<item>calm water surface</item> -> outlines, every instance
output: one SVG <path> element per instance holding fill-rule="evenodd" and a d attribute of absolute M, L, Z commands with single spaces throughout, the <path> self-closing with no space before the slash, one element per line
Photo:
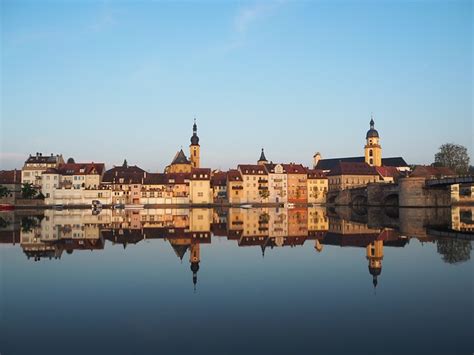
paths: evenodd
<path fill-rule="evenodd" d="M 378 354 L 472 354 L 474 350 L 473 309 L 472 209 L 432 210 L 332 210 L 316 207 L 307 209 L 156 210 L 122 211 L 104 210 L 95 215 L 87 210 L 1 212 L 1 216 L 0 354 Z"/>

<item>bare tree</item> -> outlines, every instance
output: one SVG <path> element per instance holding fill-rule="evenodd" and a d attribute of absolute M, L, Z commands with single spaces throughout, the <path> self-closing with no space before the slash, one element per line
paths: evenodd
<path fill-rule="evenodd" d="M 448 167 L 455 171 L 456 173 L 460 174 L 464 174 L 468 173 L 470 165 L 469 164 L 470 159 L 466 147 L 459 145 L 451 143 L 446 143 L 439 148 L 439 152 L 435 154 L 435 165 L 440 166 Z"/>

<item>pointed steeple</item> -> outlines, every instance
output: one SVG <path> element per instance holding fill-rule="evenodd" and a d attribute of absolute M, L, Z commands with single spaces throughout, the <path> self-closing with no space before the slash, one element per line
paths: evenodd
<path fill-rule="evenodd" d="M 261 165 L 262 164 L 266 164 L 268 162 L 266 158 L 264 153 L 264 149 L 262 147 L 261 152 L 261 154 L 259 159 L 257 163 Z"/>
<path fill-rule="evenodd" d="M 197 134 L 197 127 L 196 118 L 194 118 L 193 130 L 193 134 L 190 140 L 191 140 L 191 145 L 199 145 L 199 138 Z"/>

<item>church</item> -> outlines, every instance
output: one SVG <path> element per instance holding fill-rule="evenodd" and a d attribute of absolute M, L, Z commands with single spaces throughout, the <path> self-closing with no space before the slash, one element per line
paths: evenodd
<path fill-rule="evenodd" d="M 340 166 L 340 163 L 367 163 L 369 166 L 377 168 L 384 167 L 392 169 L 396 168 L 400 172 L 408 172 L 410 169 L 408 165 L 402 157 L 396 157 L 382 158 L 382 148 L 380 144 L 380 139 L 378 131 L 375 128 L 375 123 L 372 116 L 370 123 L 370 128 L 367 132 L 366 137 L 366 144 L 364 148 L 365 156 L 343 158 L 321 159 L 321 155 L 318 151 L 313 157 L 313 165 L 315 169 L 321 170 L 325 173 L 328 173 Z"/>
<path fill-rule="evenodd" d="M 192 169 L 200 167 L 200 151 L 199 138 L 197 134 L 197 128 L 196 119 L 194 119 L 193 130 L 193 134 L 190 139 L 191 143 L 189 147 L 190 149 L 190 158 L 188 159 L 182 149 L 176 153 L 170 165 L 165 168 L 165 173 L 191 173 Z"/>

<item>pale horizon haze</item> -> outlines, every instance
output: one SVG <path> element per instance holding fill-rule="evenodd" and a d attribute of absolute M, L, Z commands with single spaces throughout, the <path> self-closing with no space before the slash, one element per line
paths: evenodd
<path fill-rule="evenodd" d="M 381 138 L 383 157 L 402 156 L 410 164 L 431 164 L 440 145 L 452 142 L 466 146 L 473 161 L 473 7 L 472 1 L 193 1 L 179 2 L 157 1 L 2 1 L 1 6 L 1 70 L 0 169 L 21 168 L 29 154 L 63 154 L 65 159 L 72 157 L 78 162 L 104 162 L 108 168 L 122 164 L 124 159 L 149 171 L 162 171 L 181 147 L 188 154 L 193 121 L 196 116 L 201 148 L 201 167 L 230 169 L 241 163 L 256 163 L 263 146 L 267 159 L 276 162 L 295 162 L 310 166 L 314 152 L 320 152 L 324 158 L 362 156 L 371 113 Z"/>

